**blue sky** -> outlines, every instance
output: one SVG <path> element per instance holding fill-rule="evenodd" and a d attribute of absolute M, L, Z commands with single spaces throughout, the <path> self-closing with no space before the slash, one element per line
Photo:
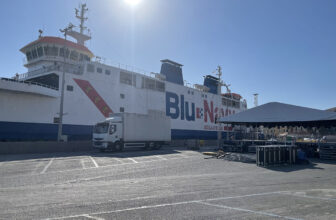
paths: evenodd
<path fill-rule="evenodd" d="M 44 36 L 61 36 L 59 29 L 65 27 L 70 21 L 77 26 L 78 22 L 74 17 L 74 9 L 81 2 L 86 2 L 89 8 L 87 25 L 92 33 L 92 39 L 86 44 L 94 54 L 116 62 L 132 65 L 150 72 L 160 72 L 160 59 L 168 58 L 183 64 L 184 79 L 193 84 L 203 82 L 203 76 L 214 71 L 219 63 L 223 68 L 223 80 L 230 84 L 233 92 L 240 93 L 248 102 L 249 107 L 253 107 L 253 93 L 259 93 L 259 104 L 276 101 L 322 109 L 336 107 L 336 1 L 330 0 L 216 0 L 143 0 L 135 7 L 131 7 L 122 0 L 89 0 L 85 1 L 71 0 L 2 0 L 0 10 L 1 38 L 2 39 L 0 56 L 1 62 L 0 77 L 11 77 L 17 72 L 22 73 L 26 71 L 23 65 L 23 55 L 18 49 L 37 38 L 39 29 L 44 29 Z"/>

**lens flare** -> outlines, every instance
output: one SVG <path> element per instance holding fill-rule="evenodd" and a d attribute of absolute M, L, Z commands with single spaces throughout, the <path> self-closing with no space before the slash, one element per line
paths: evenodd
<path fill-rule="evenodd" d="M 126 3 L 132 6 L 134 6 L 138 4 L 141 0 L 124 0 Z"/>

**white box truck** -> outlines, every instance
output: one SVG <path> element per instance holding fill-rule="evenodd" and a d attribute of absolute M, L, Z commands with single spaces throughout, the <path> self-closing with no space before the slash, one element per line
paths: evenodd
<path fill-rule="evenodd" d="M 164 112 L 149 110 L 147 115 L 134 113 L 119 113 L 110 115 L 105 121 L 97 123 L 94 127 L 93 132 L 93 147 L 101 150 L 99 151 L 112 150 L 121 151 L 127 147 L 142 147 L 146 149 L 159 149 L 164 144 L 171 141 L 171 125 L 170 118 L 165 115 Z"/>

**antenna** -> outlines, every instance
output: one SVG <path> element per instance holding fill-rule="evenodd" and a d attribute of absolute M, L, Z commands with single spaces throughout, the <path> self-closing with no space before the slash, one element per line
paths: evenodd
<path fill-rule="evenodd" d="M 221 86 L 224 85 L 223 81 L 221 80 L 222 72 L 222 67 L 219 65 L 218 64 L 216 71 L 217 71 L 216 75 L 218 75 L 218 79 L 217 94 L 220 95 L 221 95 Z"/>
<path fill-rule="evenodd" d="M 80 11 L 76 8 L 75 7 L 76 17 L 77 18 L 80 20 L 80 32 L 82 35 L 84 31 L 87 27 L 84 26 L 84 22 L 89 18 L 85 17 L 84 16 L 86 11 L 88 11 L 87 7 L 86 9 L 86 4 L 81 4 L 80 9 Z M 79 11 L 80 12 L 80 16 L 79 13 Z"/>
<path fill-rule="evenodd" d="M 258 95 L 260 94 L 256 93 L 252 95 L 254 95 L 254 106 L 257 107 L 258 105 Z"/>
<path fill-rule="evenodd" d="M 84 27 L 84 22 L 89 19 L 86 17 L 85 16 L 85 12 L 89 11 L 88 10 L 86 7 L 86 4 L 81 4 L 79 7 L 79 9 L 75 8 L 75 12 L 76 16 L 80 21 L 80 26 L 79 24 L 80 32 L 74 31 L 71 29 L 76 26 L 72 25 L 68 33 L 67 34 L 77 40 L 77 43 L 81 45 L 84 45 L 85 41 L 86 41 L 92 38 L 84 33 L 84 30 L 88 28 L 85 25 Z M 89 33 L 90 35 L 92 34 L 90 33 Z"/>
<path fill-rule="evenodd" d="M 38 30 L 39 34 L 39 38 L 43 37 L 42 36 L 43 30 L 40 29 Z"/>

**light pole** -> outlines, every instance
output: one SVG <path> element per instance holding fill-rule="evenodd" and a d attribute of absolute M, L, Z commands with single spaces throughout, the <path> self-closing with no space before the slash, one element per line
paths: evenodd
<path fill-rule="evenodd" d="M 63 118 L 64 112 L 63 114 L 64 98 L 64 92 L 65 78 L 65 74 L 66 56 L 66 42 L 67 32 L 73 28 L 73 26 L 72 24 L 68 24 L 70 25 L 66 28 L 62 30 L 63 29 L 59 30 L 63 33 L 64 33 L 64 42 L 63 53 L 64 59 L 62 76 L 61 87 L 61 93 L 60 106 L 59 115 L 58 132 L 57 141 L 60 142 L 62 141 L 62 132 Z"/>
<path fill-rule="evenodd" d="M 217 69 L 218 73 L 218 78 L 217 93 L 220 97 L 222 100 L 221 89 L 222 84 L 221 79 L 222 73 L 222 69 L 220 65 L 219 64 Z M 219 116 L 219 111 L 217 114 L 218 119 L 217 117 L 217 121 L 218 125 L 217 130 L 217 140 L 218 148 L 220 149 L 221 146 L 222 132 L 220 128 L 221 125 L 220 125 L 219 121 L 218 121 L 220 117 Z M 221 99 L 220 102 L 218 103 L 221 103 Z"/>

